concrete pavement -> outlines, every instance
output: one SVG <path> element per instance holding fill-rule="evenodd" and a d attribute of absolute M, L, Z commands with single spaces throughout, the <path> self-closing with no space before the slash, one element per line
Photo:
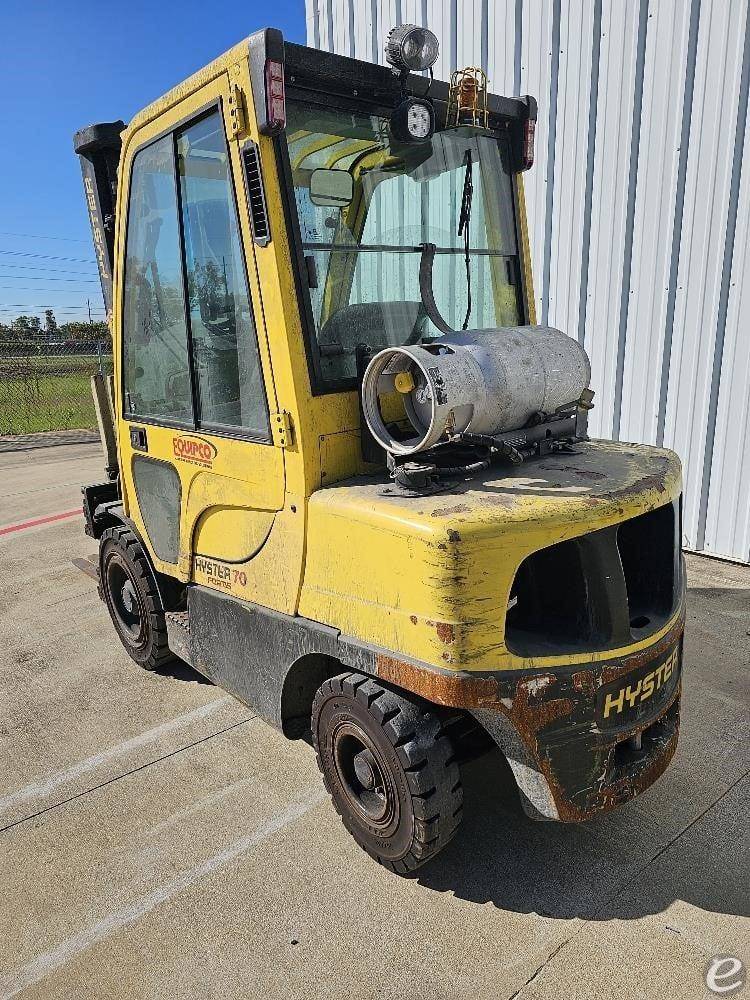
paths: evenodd
<path fill-rule="evenodd" d="M 437 860 L 408 880 L 382 870 L 354 845 L 324 795 L 312 752 L 304 742 L 289 742 L 187 668 L 164 674 L 141 672 L 122 651 L 92 582 L 69 562 L 95 548 L 75 516 L 0 535 L 0 993 L 0 997 L 57 998 L 399 998 L 707 997 L 702 971 L 710 955 L 730 951 L 750 962 L 749 738 L 750 570 L 691 556 L 682 737 L 677 757 L 665 776 L 640 798 L 598 821 L 576 827 L 532 823 L 522 815 L 506 765 L 493 753 L 465 768 L 466 802 L 463 830 Z M 102 475 L 98 446 L 71 445 L 0 455 L 0 533 L 5 526 L 75 509 L 80 503 L 79 484 Z"/>

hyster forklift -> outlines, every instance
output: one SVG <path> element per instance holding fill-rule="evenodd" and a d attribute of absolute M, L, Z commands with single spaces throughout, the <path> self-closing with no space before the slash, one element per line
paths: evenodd
<path fill-rule="evenodd" d="M 86 532 L 100 543 L 95 576 L 117 633 L 129 655 L 146 670 L 162 670 L 177 658 L 232 694 L 292 739 L 310 739 L 333 804 L 356 841 L 381 864 L 402 874 L 433 858 L 455 834 L 462 815 L 460 764 L 484 743 L 498 745 L 515 777 L 523 807 L 532 818 L 578 823 L 633 798 L 659 778 L 676 752 L 684 607 L 679 460 L 671 452 L 641 445 L 589 440 L 585 422 L 592 403 L 589 360 L 577 340 L 536 323 L 522 179 L 534 156 L 535 100 L 491 95 L 483 71 L 469 66 L 444 83 L 431 78 L 439 42 L 428 29 L 405 25 L 390 32 L 383 67 L 285 42 L 277 29 L 258 31 L 125 123 L 95 124 L 75 134 L 114 347 L 114 378 L 93 381 L 108 476 L 83 490 Z"/>

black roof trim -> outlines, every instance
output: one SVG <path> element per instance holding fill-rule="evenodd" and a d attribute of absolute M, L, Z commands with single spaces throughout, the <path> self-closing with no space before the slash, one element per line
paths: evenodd
<path fill-rule="evenodd" d="M 287 79 L 295 88 L 326 92 L 383 106 L 394 106 L 400 98 L 401 86 L 399 79 L 389 68 L 371 63 L 285 41 L 285 59 Z M 491 118 L 523 121 L 529 118 L 536 118 L 536 101 L 529 97 L 511 98 L 488 94 L 488 104 Z M 419 97 L 424 96 L 430 84 L 429 78 L 416 74 L 408 74 L 407 87 L 410 94 Z M 448 97 L 448 83 L 435 80 L 430 87 L 430 97 L 437 103 L 446 104 Z"/>

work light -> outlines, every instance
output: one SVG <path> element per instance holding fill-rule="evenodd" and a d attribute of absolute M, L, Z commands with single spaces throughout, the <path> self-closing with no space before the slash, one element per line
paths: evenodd
<path fill-rule="evenodd" d="M 422 142 L 430 138 L 434 131 L 434 110 L 431 102 L 408 97 L 394 110 L 390 123 L 391 134 L 400 142 Z"/>
<path fill-rule="evenodd" d="M 416 25 L 406 24 L 392 28 L 388 35 L 385 48 L 386 58 L 389 64 L 396 70 L 400 72 L 419 71 L 427 69 L 433 65 L 438 58 L 439 50 L 439 44 L 436 35 L 428 29 Z"/>
<path fill-rule="evenodd" d="M 423 139 L 428 137 L 432 129 L 432 119 L 431 110 L 428 106 L 415 102 L 408 107 L 407 114 L 407 132 L 416 139 Z"/>

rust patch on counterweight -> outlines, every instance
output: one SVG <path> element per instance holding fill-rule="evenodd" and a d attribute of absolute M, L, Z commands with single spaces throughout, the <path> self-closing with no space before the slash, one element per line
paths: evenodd
<path fill-rule="evenodd" d="M 678 669 L 674 674 L 674 685 L 663 684 L 661 698 L 653 687 L 640 705 L 635 699 L 644 684 L 641 674 L 671 651 L 678 657 L 684 623 L 684 606 L 671 628 L 657 643 L 640 651 L 602 663 L 583 665 L 578 669 L 512 670 L 477 676 L 465 671 L 450 671 L 404 661 L 386 654 L 375 655 L 375 673 L 383 680 L 406 689 L 433 703 L 450 707 L 493 712 L 503 716 L 514 729 L 549 788 L 560 821 L 581 822 L 639 794 L 662 774 L 674 753 L 678 739 L 680 686 Z M 625 704 L 624 697 L 614 697 L 606 688 L 615 680 L 615 696 L 624 684 L 633 695 L 628 714 L 602 714 L 600 702 L 604 698 Z M 628 751 L 627 739 L 643 733 L 645 752 Z M 439 634 L 442 627 L 448 624 L 432 622 Z M 442 657 L 450 662 L 448 651 Z"/>
<path fill-rule="evenodd" d="M 464 674 L 440 671 L 412 664 L 384 654 L 377 654 L 375 658 L 375 671 L 378 677 L 385 681 L 404 688 L 434 703 L 451 707 L 471 707 L 497 709 L 499 705 L 498 685 L 495 678 L 471 678 Z"/>
<path fill-rule="evenodd" d="M 594 677 L 590 670 L 582 670 L 572 674 L 572 680 L 574 688 L 578 691 L 589 695 L 593 694 L 596 686 Z"/>
<path fill-rule="evenodd" d="M 438 637 L 443 644 L 453 644 L 455 640 L 454 626 L 451 623 L 437 622 L 435 626 Z"/>

